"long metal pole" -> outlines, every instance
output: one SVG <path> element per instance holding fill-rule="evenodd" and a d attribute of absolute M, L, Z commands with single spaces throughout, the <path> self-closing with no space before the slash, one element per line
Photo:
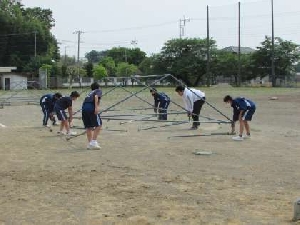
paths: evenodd
<path fill-rule="evenodd" d="M 272 16 L 272 57 L 271 61 L 272 75 L 272 86 L 274 87 L 276 86 L 275 71 L 275 49 L 274 44 L 275 46 L 274 41 L 275 37 L 274 36 L 274 7 L 273 0 L 271 0 Z"/>

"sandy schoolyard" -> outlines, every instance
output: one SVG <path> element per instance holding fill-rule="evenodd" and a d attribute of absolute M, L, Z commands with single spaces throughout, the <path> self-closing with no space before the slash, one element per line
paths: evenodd
<path fill-rule="evenodd" d="M 143 130 L 152 126 L 160 126 L 166 123 L 132 121 L 121 125 L 119 120 L 103 120 L 103 129 L 99 139 L 101 150 L 86 150 L 86 139 L 84 135 L 68 141 L 56 135 L 57 127 L 53 127 L 53 133 L 41 126 L 42 114 L 38 105 L 25 105 L 6 106 L 0 110 L 0 174 L 0 224 L 139 224 L 143 225 L 162 224 L 256 224 L 292 224 L 293 203 L 300 194 L 300 173 L 299 169 L 300 155 L 300 89 L 266 89 L 260 88 L 246 89 L 220 88 L 216 87 L 205 90 L 209 102 L 226 115 L 231 116 L 231 109 L 222 102 L 223 95 L 229 94 L 248 97 L 257 103 L 257 111 L 251 124 L 252 139 L 234 143 L 229 135 L 208 135 L 230 131 L 229 124 L 203 123 L 198 131 L 189 131 L 190 123 Z M 107 112 L 102 115 L 139 114 L 141 118 L 146 114 L 152 114 L 153 110 L 135 110 L 133 109 L 150 106 L 134 97 L 115 107 L 116 111 Z M 104 97 L 101 103 L 102 109 L 108 107 L 127 95 L 118 90 Z M 225 120 L 220 114 L 207 105 L 203 105 L 202 116 Z M 172 88 L 165 90 L 175 103 L 183 104 Z M 188 120 L 184 114 L 171 114 L 169 120 Z M 74 119 L 75 131 L 82 132 L 82 121 Z M 147 90 L 139 95 L 150 102 L 154 101 Z M 83 97 L 74 103 L 74 110 L 79 110 Z M 210 155 L 194 155 L 196 151 L 212 152 Z M 175 136 L 200 134 L 204 136 L 180 137 Z M 181 110 L 172 103 L 169 110 Z M 273 96 L 277 96 L 278 100 L 269 100 Z"/>

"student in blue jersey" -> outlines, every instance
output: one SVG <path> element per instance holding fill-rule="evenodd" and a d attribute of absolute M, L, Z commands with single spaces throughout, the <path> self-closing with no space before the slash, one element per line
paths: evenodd
<path fill-rule="evenodd" d="M 188 114 L 188 117 L 192 117 L 193 121 L 193 126 L 189 129 L 194 130 L 198 129 L 198 126 L 200 126 L 199 118 L 202 107 L 205 102 L 205 93 L 199 90 L 193 89 L 194 88 L 189 88 L 182 86 L 177 86 L 175 90 L 178 94 L 180 96 L 181 96 L 185 105 L 185 108 Z"/>
<path fill-rule="evenodd" d="M 72 91 L 74 92 L 71 92 L 70 96 L 64 96 L 57 100 L 55 104 L 54 109 L 56 113 L 58 120 L 61 121 L 60 128 L 58 134 L 75 135 L 76 135 L 76 132 L 71 132 L 70 129 L 70 125 L 72 122 L 73 111 L 72 110 L 72 102 L 76 100 L 81 95 L 76 91 Z M 67 116 L 65 111 L 67 108 L 69 117 Z M 65 133 L 64 131 L 65 129 Z"/>
<path fill-rule="evenodd" d="M 87 149 L 99 149 L 101 148 L 97 141 L 97 138 L 101 130 L 102 125 L 102 121 L 100 117 L 100 101 L 102 94 L 102 90 L 101 92 L 100 85 L 96 82 L 95 82 L 91 84 L 91 91 L 86 97 L 82 105 L 82 118 L 86 131 L 88 143 Z"/>
<path fill-rule="evenodd" d="M 43 95 L 40 99 L 40 105 L 42 109 L 43 115 L 43 126 L 49 126 L 47 125 L 49 118 L 52 122 L 52 125 L 55 125 L 56 123 L 56 122 L 55 118 L 53 114 L 54 110 L 54 106 L 56 101 L 57 100 L 63 96 L 59 93 L 54 93 L 56 94 L 49 94 Z"/>
<path fill-rule="evenodd" d="M 236 141 L 241 141 L 245 139 L 246 138 L 250 138 L 250 126 L 248 121 L 251 121 L 256 109 L 256 106 L 254 102 L 248 99 L 241 97 L 240 97 L 233 99 L 230 95 L 226 95 L 223 100 L 226 103 L 230 104 L 233 109 L 233 114 L 232 133 L 236 132 L 235 131 L 235 122 L 239 120 L 240 127 L 239 131 L 239 135 L 231 138 Z M 246 135 L 243 135 L 244 129 L 246 130 Z"/>
<path fill-rule="evenodd" d="M 157 113 L 158 113 L 158 120 L 167 120 L 167 110 L 170 103 L 170 99 L 165 93 L 161 92 L 156 92 L 158 91 L 154 88 L 153 88 L 149 90 L 154 99 L 154 112 Z"/>

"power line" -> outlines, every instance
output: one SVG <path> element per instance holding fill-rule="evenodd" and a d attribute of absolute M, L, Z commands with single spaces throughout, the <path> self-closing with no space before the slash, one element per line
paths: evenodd
<path fill-rule="evenodd" d="M 34 30 L 33 32 L 19 33 L 12 33 L 0 35 L 0 37 L 15 36 L 19 36 L 28 34 L 32 34 L 36 33 Z"/>
<path fill-rule="evenodd" d="M 87 31 L 84 33 L 97 33 L 114 32 L 124 31 L 133 30 L 138 30 L 150 28 L 163 26 L 173 24 L 178 22 L 176 21 L 168 21 L 170 22 L 159 23 L 161 24 L 147 25 L 134 27 L 122 28 L 118 29 L 104 30 L 95 30 Z"/>
<path fill-rule="evenodd" d="M 210 5 L 210 8 L 215 8 L 227 6 L 232 6 L 237 4 L 235 3 L 227 3 L 229 4 L 215 5 L 216 6 Z M 251 0 L 253 1 L 245 2 L 244 1 L 241 3 L 245 4 L 249 4 L 263 2 L 270 1 L 268 0 Z"/>

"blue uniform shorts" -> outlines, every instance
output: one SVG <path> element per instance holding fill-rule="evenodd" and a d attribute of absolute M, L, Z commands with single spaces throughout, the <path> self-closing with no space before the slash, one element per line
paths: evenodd
<path fill-rule="evenodd" d="M 55 110 L 57 117 L 59 121 L 64 121 L 68 119 L 67 115 L 66 114 L 65 110 Z"/>
<path fill-rule="evenodd" d="M 246 121 L 251 121 L 252 120 L 252 116 L 254 115 L 256 108 L 255 107 L 251 107 L 250 109 L 244 112 L 242 119 Z"/>
<path fill-rule="evenodd" d="M 102 125 L 102 121 L 100 117 L 100 114 L 97 114 L 97 116 L 94 112 L 88 111 L 84 111 L 83 109 L 82 113 L 82 117 L 83 123 L 85 128 L 91 128 L 98 127 Z"/>

